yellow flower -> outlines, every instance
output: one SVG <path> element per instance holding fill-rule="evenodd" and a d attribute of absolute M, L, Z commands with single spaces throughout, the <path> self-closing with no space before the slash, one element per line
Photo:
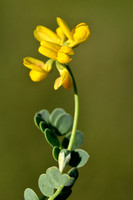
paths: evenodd
<path fill-rule="evenodd" d="M 29 74 L 32 81 L 37 82 L 42 80 L 46 78 L 51 70 L 52 68 L 53 60 L 51 59 L 49 60 L 45 63 L 37 59 L 30 57 L 26 57 L 23 59 L 23 63 L 27 68 L 31 69 L 30 73 Z"/>
<path fill-rule="evenodd" d="M 66 89 L 70 89 L 73 85 L 72 77 L 71 76 L 67 69 L 62 65 L 61 64 L 57 62 L 56 65 L 58 70 L 60 74 L 60 77 L 56 79 L 54 85 L 54 89 L 57 90 L 61 85 Z"/>
<path fill-rule="evenodd" d="M 68 39 L 66 43 L 67 43 L 70 48 L 71 46 L 71 48 L 76 46 L 80 44 L 81 43 L 85 42 L 89 39 L 90 35 L 90 31 L 88 25 L 86 23 L 82 23 L 78 24 L 71 32 L 68 26 L 65 21 L 64 22 L 61 18 L 57 17 L 57 22 L 59 26 L 62 30 Z"/>
<path fill-rule="evenodd" d="M 27 57 L 23 59 L 23 64 L 31 70 L 29 74 L 32 80 L 36 82 L 45 79 L 48 75 L 52 68 L 52 65 L 55 60 L 56 62 L 56 66 L 59 72 L 60 76 L 60 77 L 56 79 L 54 86 L 55 91 L 56 90 L 62 85 L 65 89 L 69 89 L 72 87 L 73 83 L 72 78 L 69 72 L 66 67 L 61 64 L 65 64 L 68 63 L 73 59 L 69 56 L 74 55 L 72 48 L 88 40 L 90 36 L 90 31 L 88 26 L 86 23 L 82 23 L 78 24 L 75 28 L 73 28 L 71 32 L 65 21 L 64 22 L 61 18 L 57 17 L 57 22 L 59 26 L 56 30 L 56 32 L 54 32 L 48 28 L 43 26 L 37 26 L 34 32 L 34 35 L 36 39 L 40 42 L 40 46 L 38 50 L 41 54 L 49 58 L 51 58 L 45 63 L 37 59 L 31 57 Z"/>
<path fill-rule="evenodd" d="M 58 44 L 62 45 L 66 39 L 66 37 L 64 33 L 60 27 L 59 26 L 56 30 L 56 33 L 55 33 L 51 30 L 43 26 L 37 26 L 35 30 L 34 31 L 34 36 L 39 42 L 44 41 L 52 42 Z"/>
<path fill-rule="evenodd" d="M 42 41 L 41 44 L 41 45 L 38 50 L 39 52 L 45 56 L 58 61 L 59 62 L 63 64 L 68 63 L 73 59 L 69 57 L 69 55 L 73 55 L 74 54 L 73 50 L 69 47 L 65 45 L 63 46 L 60 45 L 55 43 L 46 41 Z"/>
<path fill-rule="evenodd" d="M 55 43 L 60 44 L 61 41 L 57 34 L 55 33 L 51 30 L 43 26 L 37 26 L 35 31 L 34 32 L 34 36 L 37 40 L 41 42 L 42 41 L 47 41 Z"/>

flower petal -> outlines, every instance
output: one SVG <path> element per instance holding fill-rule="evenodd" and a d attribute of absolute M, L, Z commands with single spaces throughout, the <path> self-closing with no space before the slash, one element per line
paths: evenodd
<path fill-rule="evenodd" d="M 41 41 L 40 45 L 41 43 L 41 47 L 42 46 L 46 47 L 56 52 L 58 52 L 58 51 L 61 47 L 61 46 L 55 43 L 46 41 Z"/>
<path fill-rule="evenodd" d="M 73 59 L 71 58 L 66 54 L 64 53 L 60 53 L 60 51 L 57 55 L 57 59 L 56 60 L 61 63 L 63 64 L 68 63 Z"/>
<path fill-rule="evenodd" d="M 68 40 L 68 43 L 69 47 L 73 47 L 76 46 L 81 43 L 85 42 L 89 39 L 90 35 L 90 31 L 88 25 L 85 23 L 81 23 L 79 24 L 73 29 L 71 33 L 72 33 L 73 37 L 73 42 L 72 40 Z"/>
<path fill-rule="evenodd" d="M 72 87 L 73 83 L 72 78 L 70 74 L 66 68 L 62 66 L 63 67 L 58 66 L 59 74 L 60 72 L 60 77 L 55 80 L 54 89 L 57 90 L 61 85 L 66 89 L 70 89 Z M 60 65 L 62 64 L 57 63 Z"/>
<path fill-rule="evenodd" d="M 30 57 L 26 57 L 23 59 L 23 63 L 27 68 L 32 69 L 39 72 L 44 72 L 45 64 L 45 63 L 37 59 Z"/>
<path fill-rule="evenodd" d="M 62 84 L 62 77 L 60 77 L 56 79 L 54 85 L 54 89 L 57 90 Z"/>
<path fill-rule="evenodd" d="M 46 78 L 48 74 L 49 73 L 44 72 L 46 73 L 42 72 L 44 73 L 33 70 L 31 70 L 29 74 L 32 81 L 37 82 L 38 82 Z"/>
<path fill-rule="evenodd" d="M 65 21 L 58 17 L 57 18 L 57 22 L 59 26 L 59 28 L 60 26 L 62 30 L 67 37 L 68 38 L 72 40 L 73 38 L 70 30 L 68 26 Z"/>
<path fill-rule="evenodd" d="M 61 47 L 59 51 L 59 52 L 66 53 L 70 55 L 74 55 L 74 51 L 69 47 L 65 45 Z"/>
<path fill-rule="evenodd" d="M 42 46 L 40 46 L 38 50 L 41 54 L 52 59 L 56 60 L 57 54 L 58 53 L 46 47 Z"/>
<path fill-rule="evenodd" d="M 58 36 L 61 40 L 61 44 L 63 44 L 65 42 L 66 38 L 66 36 L 62 30 L 61 26 L 60 28 L 59 26 L 56 30 L 56 32 Z"/>
<path fill-rule="evenodd" d="M 37 26 L 35 31 L 34 32 L 34 37 L 39 41 L 44 41 L 44 40 L 57 43 L 58 44 L 60 44 L 60 38 L 55 34 L 57 33 L 55 33 L 51 30 L 43 26 Z"/>

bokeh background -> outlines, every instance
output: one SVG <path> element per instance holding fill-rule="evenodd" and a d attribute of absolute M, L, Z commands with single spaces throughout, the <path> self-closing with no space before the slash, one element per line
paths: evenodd
<path fill-rule="evenodd" d="M 85 135 L 85 139 L 83 147 L 90 155 L 90 159 L 85 167 L 79 170 L 80 174 L 79 178 L 75 185 L 72 195 L 69 199 L 82 200 L 80 199 L 103 200 L 133 200 L 133 95 L 133 59 L 132 50 L 133 44 L 132 40 L 133 34 L 133 4 L 131 0 L 69 0 L 65 1 L 59 0 L 54 1 L 38 0 L 5 0 L 0 1 L 0 41 L 1 85 L 0 110 L 1 111 L 0 124 L 0 200 L 14 199 L 23 200 L 23 192 L 26 187 L 30 187 L 40 194 L 38 189 L 37 182 L 39 175 L 44 172 L 47 168 L 56 164 L 50 155 L 52 149 L 46 142 L 43 135 L 35 126 L 33 120 L 34 113 L 44 108 L 48 109 L 50 112 L 56 107 L 62 107 L 68 112 L 73 115 L 73 90 L 67 91 L 62 88 L 55 92 L 53 88 L 54 81 L 59 75 L 55 68 L 47 79 L 39 83 L 33 83 L 28 76 L 28 70 L 23 66 L 22 61 L 23 57 L 32 56 L 39 59 L 46 60 L 37 50 L 39 43 L 33 38 L 33 31 L 37 25 L 43 25 L 55 30 L 57 26 L 56 21 L 57 16 L 62 17 L 69 25 L 72 28 L 80 22 L 85 22 L 89 24 L 91 31 L 91 39 L 86 43 L 81 45 L 75 50 L 75 54 L 70 66 L 74 73 L 77 81 L 80 98 L 80 114 L 78 128 L 83 131 Z"/>

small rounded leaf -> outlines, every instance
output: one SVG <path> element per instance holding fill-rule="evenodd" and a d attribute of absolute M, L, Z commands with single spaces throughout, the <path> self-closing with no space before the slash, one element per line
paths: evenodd
<path fill-rule="evenodd" d="M 51 167 L 49 168 L 48 168 L 46 172 L 47 180 L 48 182 L 49 180 L 49 183 L 54 187 L 52 188 L 58 189 L 61 185 L 60 181 L 61 182 L 60 180 L 62 175 L 61 173 L 60 173 L 58 168 L 56 167 Z"/>
<path fill-rule="evenodd" d="M 24 191 L 24 199 L 27 200 L 39 200 L 38 196 L 36 194 L 32 189 L 28 188 Z"/>
<path fill-rule="evenodd" d="M 79 175 L 77 168 L 73 168 L 69 170 L 68 175 L 71 177 L 75 178 L 76 181 Z"/>
<path fill-rule="evenodd" d="M 54 193 L 54 188 L 50 183 L 46 175 L 47 174 L 43 174 L 41 175 L 40 176 L 38 182 L 39 188 L 43 195 L 48 196 L 46 197 L 51 197 Z"/>
<path fill-rule="evenodd" d="M 50 115 L 48 111 L 44 109 L 40 111 L 36 113 L 35 112 L 34 121 L 35 123 L 38 128 L 41 128 L 39 127 L 40 123 L 41 121 L 42 123 L 42 121 L 46 123 L 44 124 L 48 124 L 49 122 L 49 117 Z"/>
<path fill-rule="evenodd" d="M 66 113 L 64 113 L 60 115 L 59 116 L 56 120 L 54 124 L 54 125 L 61 134 L 63 135 L 67 133 L 71 130 L 73 123 L 73 118 L 71 117 L 72 116 Z"/>
<path fill-rule="evenodd" d="M 61 192 L 55 199 L 56 200 L 65 200 L 71 195 L 72 191 L 72 189 L 67 187 L 64 187 Z"/>
<path fill-rule="evenodd" d="M 58 161 L 58 157 L 60 152 L 60 148 L 56 146 L 54 146 L 52 152 L 52 154 L 55 160 Z"/>
<path fill-rule="evenodd" d="M 48 123 L 49 121 L 50 114 L 48 110 L 42 109 L 44 110 L 39 111 L 38 114 L 39 115 L 41 115 L 41 118 Z"/>
<path fill-rule="evenodd" d="M 79 168 L 85 165 L 87 162 L 89 158 L 89 156 L 87 152 L 81 149 L 77 149 L 71 152 L 71 158 L 69 164 L 70 166 Z"/>
<path fill-rule="evenodd" d="M 65 110 L 61 108 L 56 108 L 56 110 L 55 108 L 51 114 L 49 120 L 50 118 L 50 123 L 54 126 L 55 121 L 60 114 L 65 113 Z"/>
<path fill-rule="evenodd" d="M 45 130 L 44 134 L 47 141 L 50 145 L 54 147 L 55 146 L 59 147 L 60 145 L 60 143 L 56 135 L 49 129 L 45 129 Z"/>
<path fill-rule="evenodd" d="M 65 186 L 72 186 L 74 184 L 75 180 L 76 179 L 72 178 L 67 174 L 63 174 L 61 178 L 61 184 Z"/>
<path fill-rule="evenodd" d="M 82 132 L 78 130 L 77 129 L 76 133 L 72 148 L 72 150 L 80 148 L 83 143 L 84 137 Z M 62 144 L 63 148 L 67 148 L 70 140 L 71 134 L 73 132 L 71 132 L 67 134 L 64 138 L 62 142 Z"/>

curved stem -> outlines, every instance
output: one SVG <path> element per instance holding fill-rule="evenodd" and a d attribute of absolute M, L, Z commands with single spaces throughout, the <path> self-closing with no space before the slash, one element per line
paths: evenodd
<path fill-rule="evenodd" d="M 64 186 L 62 184 L 59 189 L 56 191 L 52 197 L 48 198 L 48 200 L 53 200 L 59 195 L 62 190 Z"/>
<path fill-rule="evenodd" d="M 76 82 L 72 72 L 68 65 L 66 65 L 67 68 L 69 72 L 70 73 L 73 80 L 74 95 L 75 105 L 74 117 L 74 121 L 73 125 L 72 132 L 68 147 L 68 150 L 71 151 L 72 149 L 73 144 L 76 133 L 77 126 L 78 122 L 79 108 L 79 103 L 78 92 Z"/>
<path fill-rule="evenodd" d="M 75 106 L 74 117 L 74 121 L 73 125 L 72 132 L 68 147 L 67 149 L 70 151 L 72 150 L 73 143 L 75 138 L 78 121 L 79 109 L 79 103 L 78 92 L 76 82 L 72 72 L 68 65 L 66 65 L 67 70 L 68 70 L 71 75 L 73 82 L 74 94 Z M 52 197 L 48 198 L 48 200 L 54 200 L 60 193 L 64 187 L 63 185 L 61 186 L 60 187 L 57 191 L 56 191 Z"/>

